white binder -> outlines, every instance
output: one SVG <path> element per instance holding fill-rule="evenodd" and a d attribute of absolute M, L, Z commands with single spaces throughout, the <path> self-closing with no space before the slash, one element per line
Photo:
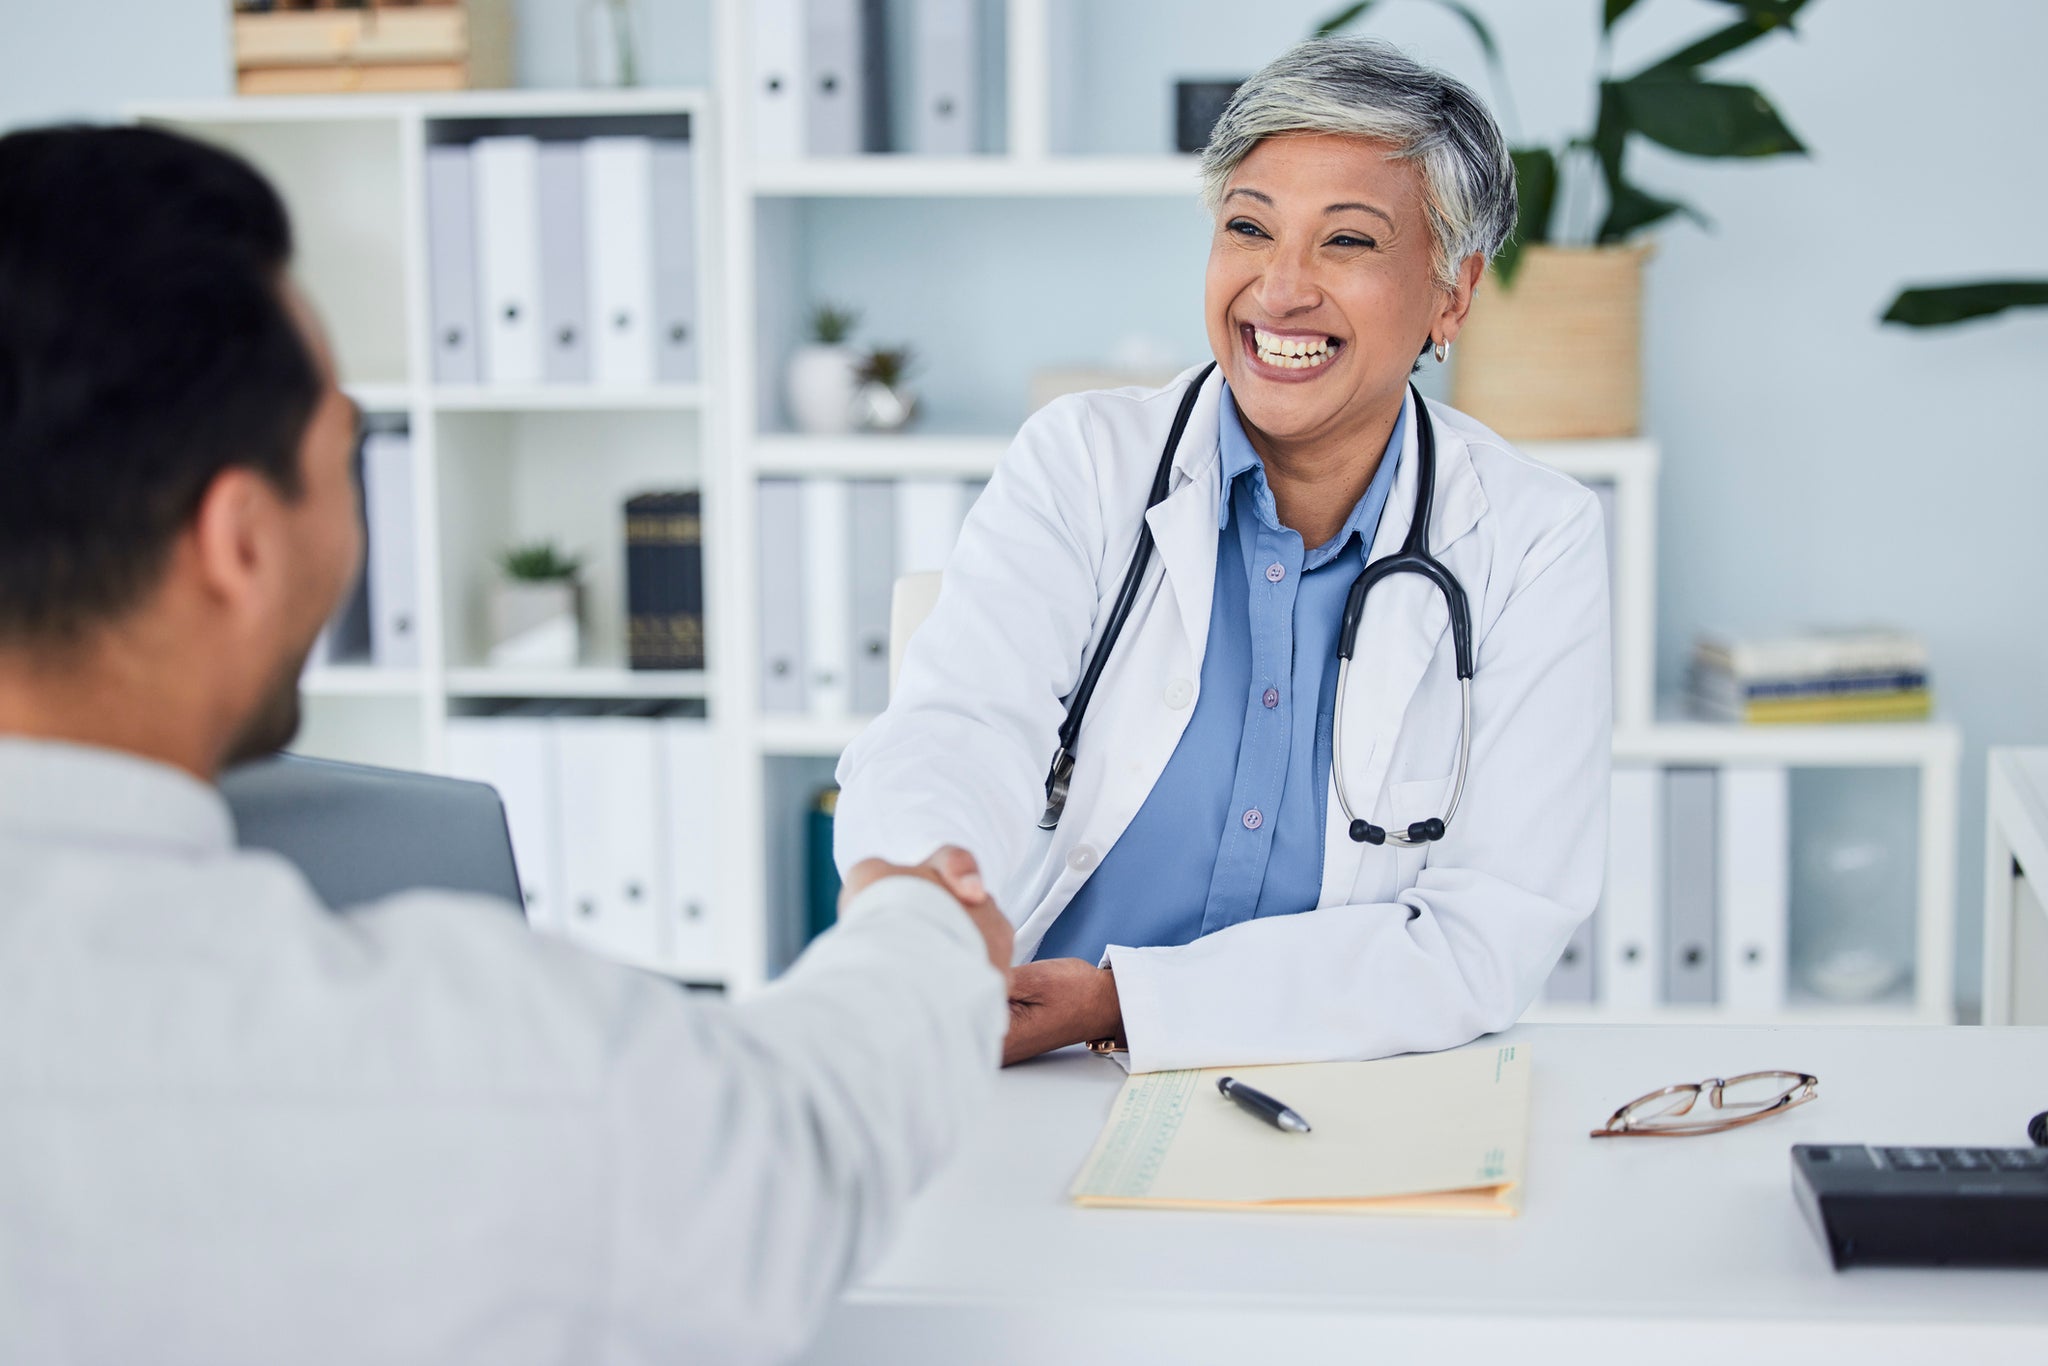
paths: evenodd
<path fill-rule="evenodd" d="M 654 964 L 658 954 L 657 911 L 666 901 L 658 721 L 639 717 L 599 716 L 556 718 L 562 860 L 569 936 L 599 953 L 633 963 Z"/>
<path fill-rule="evenodd" d="M 866 78 L 862 0 L 804 0 L 805 35 L 804 51 L 807 79 L 804 94 L 805 150 L 812 156 L 858 155 L 865 147 Z"/>
<path fill-rule="evenodd" d="M 1720 769 L 1718 800 L 1719 891 L 1722 920 L 1721 1001 L 1731 1012 L 1763 1016 L 1783 1009 L 1786 992 L 1790 864 L 1788 771 L 1780 765 L 1727 765 Z"/>
<path fill-rule="evenodd" d="M 755 155 L 763 161 L 790 160 L 804 154 L 805 22 L 803 0 L 751 0 L 753 138 Z"/>
<path fill-rule="evenodd" d="M 659 959 L 686 977 L 712 979 L 722 976 L 720 924 L 714 909 L 719 842 L 718 816 L 720 784 L 710 723 L 698 718 L 674 718 L 660 721 L 665 799 L 664 845 L 667 861 L 666 897 L 657 925 Z"/>
<path fill-rule="evenodd" d="M 850 518 L 850 486 L 845 479 L 815 478 L 801 485 L 804 538 L 804 645 L 808 713 L 819 718 L 842 718 L 852 714 L 852 620 Z"/>
<path fill-rule="evenodd" d="M 914 110 L 911 126 L 913 151 L 926 155 L 960 155 L 974 152 L 980 110 L 976 81 L 979 59 L 976 37 L 977 0 L 916 0 L 914 26 L 915 58 L 913 74 Z"/>
<path fill-rule="evenodd" d="M 758 483 L 757 579 L 760 595 L 761 695 L 764 713 L 799 714 L 806 710 L 804 567 L 806 548 L 803 530 L 802 485 L 793 479 L 768 479 Z"/>
<path fill-rule="evenodd" d="M 889 690 L 890 625 L 895 575 L 895 489 L 883 481 L 856 481 L 850 488 L 850 591 L 853 633 L 851 691 L 851 707 L 857 715 L 875 715 L 886 707 Z"/>
<path fill-rule="evenodd" d="M 1717 868 L 1717 773 L 1713 768 L 1682 767 L 1666 770 L 1665 853 L 1665 1001 L 1677 1004 L 1713 1004 L 1717 1001 L 1719 979 Z"/>
<path fill-rule="evenodd" d="M 646 387 L 655 381 L 655 361 L 651 322 L 653 292 L 651 180 L 651 141 L 643 136 L 590 138 L 585 147 L 585 176 L 592 321 L 591 370 L 594 383 L 609 387 Z"/>
<path fill-rule="evenodd" d="M 483 375 L 493 385 L 532 385 L 541 379 L 537 162 L 539 142 L 529 135 L 479 138 L 474 144 L 481 325 L 484 334 Z"/>
<path fill-rule="evenodd" d="M 897 484 L 898 501 L 896 522 L 897 574 L 942 571 L 956 544 L 969 501 L 967 491 L 959 480 L 903 480 Z"/>
<path fill-rule="evenodd" d="M 1658 768 L 1616 764 L 1612 771 L 1608 874 L 1598 914 L 1600 925 L 1596 979 L 1602 1004 L 1610 1008 L 1644 1010 L 1658 1003 L 1662 963 L 1662 901 L 1663 774 Z"/>
<path fill-rule="evenodd" d="M 476 385 L 482 377 L 477 308 L 477 234 L 474 209 L 475 175 L 472 150 L 467 144 L 429 146 L 425 159 L 429 286 L 432 336 L 432 373 L 437 384 Z"/>
<path fill-rule="evenodd" d="M 696 285 L 697 262 L 693 147 L 687 140 L 664 139 L 653 142 L 650 156 L 653 247 L 653 341 L 656 358 L 656 376 L 661 383 L 692 384 L 699 378 L 700 321 Z"/>
<path fill-rule="evenodd" d="M 548 383 L 587 384 L 590 376 L 588 253 L 586 239 L 583 145 L 576 141 L 548 141 L 539 147 L 537 172 L 540 254 L 542 376 Z"/>
<path fill-rule="evenodd" d="M 363 447 L 364 500 L 368 533 L 367 566 L 372 664 L 382 668 L 414 668 L 421 662 L 413 456 L 409 435 L 400 432 L 374 431 L 365 436 Z"/>
<path fill-rule="evenodd" d="M 537 930 L 558 933 L 563 929 L 563 900 L 557 839 L 559 830 L 552 726 L 544 717 L 449 717 L 446 729 L 446 766 L 449 774 L 492 785 L 502 801 L 529 922 Z"/>

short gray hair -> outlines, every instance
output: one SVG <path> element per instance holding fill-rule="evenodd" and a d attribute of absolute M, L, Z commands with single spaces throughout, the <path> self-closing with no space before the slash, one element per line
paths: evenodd
<path fill-rule="evenodd" d="M 1201 157 L 1204 201 L 1212 211 L 1220 204 L 1229 176 L 1262 139 L 1281 134 L 1333 134 L 1354 136 L 1392 144 L 1395 156 L 1419 163 L 1434 248 L 1433 266 L 1439 285 L 1454 289 L 1459 264 L 1475 252 L 1490 261 L 1514 229 L 1517 207 L 1515 174 L 1505 141 L 1492 115 L 1468 86 L 1413 60 L 1386 42 L 1362 37 L 1324 37 L 1303 42 L 1276 59 L 1240 86 L 1221 116 Z"/>

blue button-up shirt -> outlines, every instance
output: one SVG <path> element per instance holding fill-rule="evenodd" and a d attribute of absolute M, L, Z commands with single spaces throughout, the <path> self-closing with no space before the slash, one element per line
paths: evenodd
<path fill-rule="evenodd" d="M 1221 488 L 1217 566 L 1199 699 L 1177 748 L 1139 812 L 1040 943 L 1037 958 L 1078 957 L 1098 963 L 1109 944 L 1137 947 L 1183 944 L 1249 918 L 1309 911 L 1319 902 L 1337 665 L 1337 635 L 1350 586 L 1365 563 L 1401 456 L 1405 408 L 1369 486 L 1338 533 L 1321 547 L 1306 549 L 1299 534 L 1279 524 L 1273 494 L 1226 385 L 1219 404 Z"/>

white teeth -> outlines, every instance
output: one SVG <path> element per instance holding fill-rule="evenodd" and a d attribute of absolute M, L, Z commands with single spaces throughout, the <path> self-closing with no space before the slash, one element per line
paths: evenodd
<path fill-rule="evenodd" d="M 1299 369 L 1316 367 L 1324 363 L 1334 354 L 1331 339 L 1327 337 L 1308 339 L 1282 337 L 1253 328 L 1254 339 L 1260 360 L 1277 368 Z"/>

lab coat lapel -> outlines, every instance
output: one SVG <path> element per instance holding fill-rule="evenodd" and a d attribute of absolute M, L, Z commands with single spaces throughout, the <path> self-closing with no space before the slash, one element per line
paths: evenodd
<path fill-rule="evenodd" d="M 1220 377 L 1211 374 L 1195 406 L 1176 452 L 1174 486 L 1169 495 L 1146 516 L 1196 669 L 1205 651 L 1213 603 L 1218 541 Z"/>
<path fill-rule="evenodd" d="M 1449 627 L 1449 612 L 1441 593 L 1419 574 L 1400 573 L 1381 580 L 1368 594 L 1349 672 L 1344 725 L 1346 752 L 1332 761 L 1344 763 L 1348 790 L 1360 815 L 1369 818 L 1390 769 L 1394 748 L 1410 701 Z M 1436 439 L 1435 512 L 1427 541 L 1432 555 L 1442 560 L 1448 548 L 1474 528 L 1487 505 L 1464 441 L 1440 422 L 1434 424 Z M 1368 558 L 1371 563 L 1398 552 L 1412 523 L 1418 476 L 1418 424 L 1411 392 L 1402 455 Z M 1321 905 L 1348 903 L 1366 846 L 1350 840 L 1333 782 L 1327 799 L 1326 846 Z"/>

